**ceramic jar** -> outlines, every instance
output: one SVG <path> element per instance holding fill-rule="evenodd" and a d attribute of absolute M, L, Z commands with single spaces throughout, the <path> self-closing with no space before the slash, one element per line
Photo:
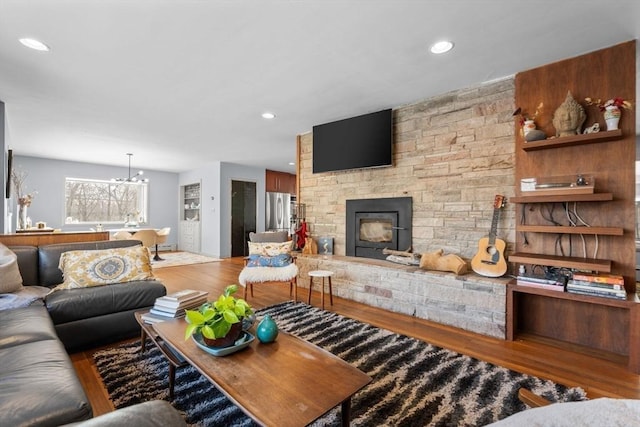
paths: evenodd
<path fill-rule="evenodd" d="M 278 328 L 276 323 L 269 315 L 265 315 L 258 325 L 256 330 L 256 334 L 261 343 L 269 343 L 275 341 L 278 334 Z"/>
<path fill-rule="evenodd" d="M 531 131 L 536 129 L 536 126 L 534 120 L 525 120 L 523 124 L 523 131 L 525 136 Z"/>
<path fill-rule="evenodd" d="M 607 131 L 614 130 L 618 129 L 618 125 L 621 115 L 621 110 L 615 105 L 605 107 L 604 116 L 605 121 L 607 125 Z"/>

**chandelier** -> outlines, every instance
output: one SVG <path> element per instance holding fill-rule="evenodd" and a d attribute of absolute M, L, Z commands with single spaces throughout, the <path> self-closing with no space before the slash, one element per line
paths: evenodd
<path fill-rule="evenodd" d="M 133 155 L 132 153 L 125 153 L 128 157 L 128 178 L 112 178 L 111 181 L 118 182 L 127 182 L 132 183 L 143 182 L 147 182 L 150 180 L 147 178 L 140 178 L 144 173 L 141 169 L 134 175 L 132 175 L 131 170 L 131 159 Z"/>

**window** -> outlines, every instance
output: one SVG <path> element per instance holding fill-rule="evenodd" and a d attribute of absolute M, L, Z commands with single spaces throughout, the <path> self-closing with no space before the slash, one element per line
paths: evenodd
<path fill-rule="evenodd" d="M 123 223 L 133 225 L 147 222 L 148 184 L 139 182 L 118 182 L 86 179 L 65 178 L 65 224 L 100 223 Z"/>

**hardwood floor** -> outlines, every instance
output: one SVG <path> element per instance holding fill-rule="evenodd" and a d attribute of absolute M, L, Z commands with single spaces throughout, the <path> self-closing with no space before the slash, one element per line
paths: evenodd
<path fill-rule="evenodd" d="M 325 309 L 412 337 L 517 371 L 549 379 L 568 386 L 579 386 L 586 390 L 590 399 L 604 396 L 620 398 L 640 398 L 640 375 L 629 372 L 622 363 L 598 358 L 590 355 L 551 345 L 543 340 L 528 339 L 509 342 L 464 331 L 409 316 L 397 314 L 340 298 L 334 297 L 334 305 L 330 306 L 326 300 Z M 233 258 L 218 262 L 157 269 L 153 273 L 166 285 L 168 292 L 184 289 L 207 290 L 211 298 L 217 297 L 227 285 L 235 283 L 243 264 L 241 258 Z M 93 407 L 95 416 L 114 410 L 109 400 L 93 362 L 93 350 L 71 354 L 72 360 Z M 260 308 L 290 299 L 288 285 L 277 285 L 255 286 L 254 297 L 249 296 L 248 301 L 254 308 Z M 307 289 L 300 287 L 298 297 L 305 302 L 308 296 Z M 312 305 L 320 306 L 320 295 L 315 291 L 312 295 Z M 308 278 L 299 278 L 300 284 L 308 287 Z"/>

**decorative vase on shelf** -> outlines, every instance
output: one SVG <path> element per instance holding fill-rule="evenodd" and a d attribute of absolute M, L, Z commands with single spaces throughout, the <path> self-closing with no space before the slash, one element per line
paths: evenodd
<path fill-rule="evenodd" d="M 28 206 L 24 204 L 18 204 L 17 226 L 16 227 L 17 230 L 26 230 L 28 227 L 28 223 L 27 225 L 28 220 L 27 209 Z"/>
<path fill-rule="evenodd" d="M 275 341 L 278 334 L 278 328 L 276 323 L 269 315 L 265 315 L 258 325 L 256 330 L 256 334 L 261 343 L 269 343 Z"/>
<path fill-rule="evenodd" d="M 536 129 L 536 126 L 534 120 L 525 120 L 523 124 L 523 131 L 525 136 L 531 131 Z"/>
<path fill-rule="evenodd" d="M 615 105 L 605 107 L 604 116 L 605 121 L 607 125 L 607 131 L 614 130 L 618 129 L 618 125 L 621 115 L 621 110 Z"/>

